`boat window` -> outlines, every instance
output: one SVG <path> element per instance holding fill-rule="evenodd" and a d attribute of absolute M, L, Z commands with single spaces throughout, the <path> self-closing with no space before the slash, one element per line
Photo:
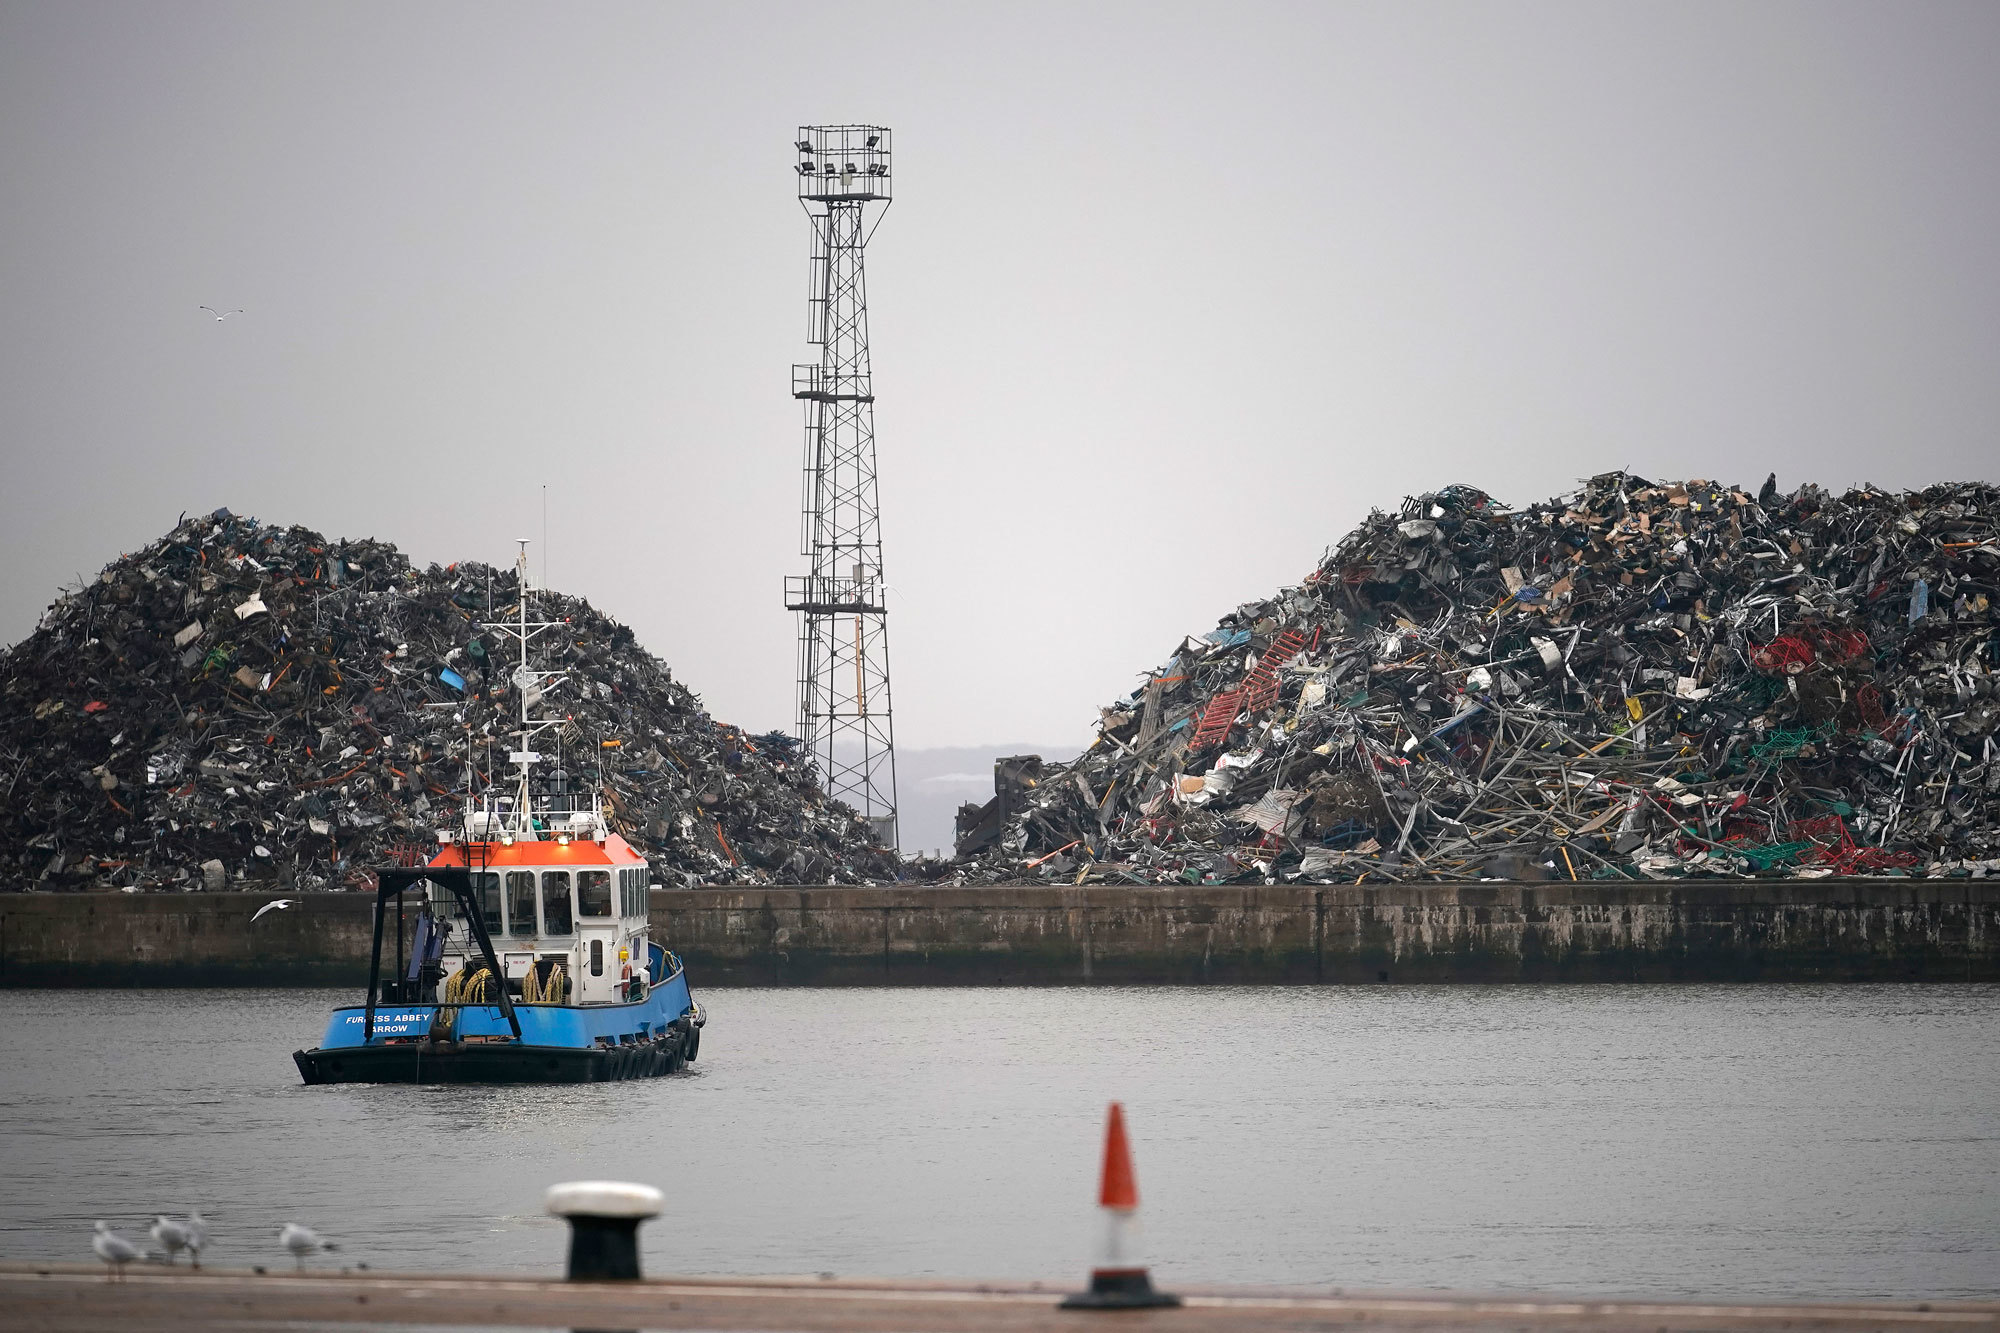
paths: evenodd
<path fill-rule="evenodd" d="M 604 957 L 603 942 L 601 938 L 591 940 L 590 962 L 591 974 L 595 976 L 602 976 L 604 969 Z"/>
<path fill-rule="evenodd" d="M 608 917 L 612 915 L 612 898 L 609 872 L 598 870 L 577 871 L 578 907 L 580 915 L 587 917 Z"/>
<path fill-rule="evenodd" d="M 500 933 L 503 929 L 503 921 L 500 876 L 496 873 L 485 872 L 471 874 L 476 897 L 482 907 L 486 929 L 489 935 Z"/>
<path fill-rule="evenodd" d="M 545 928 L 549 935 L 567 935 L 573 933 L 574 927 L 570 891 L 570 873 L 566 871 L 544 871 L 541 876 L 542 905 Z"/>
<path fill-rule="evenodd" d="M 507 901 L 511 934 L 518 936 L 534 936 L 537 932 L 536 909 L 536 877 L 532 871 L 513 871 L 506 874 Z"/>
<path fill-rule="evenodd" d="M 630 874 L 628 869 L 620 868 L 615 873 L 618 892 L 619 916 L 629 916 L 631 912 Z"/>

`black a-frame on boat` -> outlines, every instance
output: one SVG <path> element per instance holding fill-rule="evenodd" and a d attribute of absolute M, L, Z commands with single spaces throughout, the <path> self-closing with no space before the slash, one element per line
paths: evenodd
<path fill-rule="evenodd" d="M 666 1075 L 683 1068 L 696 1052 L 703 1015 L 693 1000 L 678 960 L 661 951 L 672 967 L 655 975 L 635 1001 L 582 1005 L 542 1004 L 523 1015 L 503 980 L 490 997 L 441 1002 L 430 993 L 442 978 L 442 954 L 449 929 L 426 897 L 405 967 L 404 896 L 430 882 L 463 914 L 471 942 L 452 949 L 475 974 L 483 963 L 497 979 L 503 975 L 470 870 L 432 866 L 379 870 L 366 1005 L 335 1009 L 326 1045 L 293 1053 L 304 1083 L 508 1084 L 597 1082 Z M 384 927 L 396 930 L 394 982 L 385 978 Z M 375 1039 L 383 1005 L 406 1007 L 386 1026 L 397 1034 Z M 461 1040 L 457 1023 L 465 1010 L 477 1011 L 477 1033 Z M 429 1033 L 417 1034 L 425 1010 L 432 1013 Z M 495 1011 L 505 1019 L 512 1038 L 493 1021 Z"/>
<path fill-rule="evenodd" d="M 427 881 L 448 890 L 460 909 L 485 962 L 497 982 L 498 1004 L 517 1042 L 522 1039 L 522 1029 L 506 987 L 503 972 L 475 896 L 469 871 L 463 869 L 437 868 L 381 869 L 374 915 L 373 939 L 364 1024 L 364 1043 L 371 1040 L 380 985 L 383 936 L 387 905 L 392 896 L 397 902 L 397 949 L 399 982 L 402 969 L 402 895 Z"/>

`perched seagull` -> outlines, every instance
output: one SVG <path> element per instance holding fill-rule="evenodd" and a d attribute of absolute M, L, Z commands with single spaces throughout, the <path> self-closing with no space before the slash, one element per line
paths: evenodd
<path fill-rule="evenodd" d="M 186 1243 L 190 1253 L 193 1267 L 199 1268 L 200 1255 L 207 1242 L 208 1234 L 206 1221 L 197 1210 L 191 1209 L 183 1228 L 187 1238 Z"/>
<path fill-rule="evenodd" d="M 311 1230 L 296 1223 L 287 1223 L 282 1229 L 279 1236 L 280 1244 L 295 1256 L 300 1271 L 303 1271 L 305 1256 L 319 1250 L 332 1251 L 339 1248 L 336 1243 L 325 1240 Z"/>
<path fill-rule="evenodd" d="M 287 909 L 295 905 L 295 900 L 286 898 L 272 901 L 259 908 L 253 915 L 251 919 L 252 924 L 268 912 Z"/>
<path fill-rule="evenodd" d="M 96 1255 L 108 1265 L 108 1278 L 121 1273 L 123 1265 L 143 1256 L 136 1244 L 109 1229 L 108 1224 L 100 1220 L 95 1223 L 95 1234 L 91 1245 Z"/>
<path fill-rule="evenodd" d="M 177 1254 L 190 1245 L 190 1236 L 185 1226 L 163 1215 L 158 1215 L 150 1230 L 151 1239 L 165 1252 L 167 1264 L 172 1265 Z"/>
<path fill-rule="evenodd" d="M 224 312 L 202 305 L 200 309 L 214 315 L 217 322 L 221 322 L 233 314 L 245 313 L 241 308 Z"/>

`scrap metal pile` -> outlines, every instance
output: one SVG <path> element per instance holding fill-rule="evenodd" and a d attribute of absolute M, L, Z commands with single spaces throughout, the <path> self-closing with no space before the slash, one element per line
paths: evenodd
<path fill-rule="evenodd" d="M 265 525 L 221 511 L 192 520 L 53 603 L 33 635 L 0 655 L 0 888 L 281 886 L 301 889 L 350 887 L 368 867 L 430 855 L 465 798 L 507 772 L 508 733 L 518 710 L 505 638 L 480 628 L 516 604 L 515 573 L 475 564 L 417 570 L 393 546 Z M 847 882 L 896 879 L 899 865 L 848 807 L 828 802 L 788 736 L 753 737 L 711 720 L 693 694 L 622 627 L 577 598 L 536 591 L 532 618 L 567 621 L 565 632 L 537 640 L 538 668 L 563 673 L 541 684 L 551 709 L 570 720 L 559 732 L 560 772 L 536 769 L 577 791 L 600 781 L 613 826 L 649 856 L 664 883 Z"/>
<path fill-rule="evenodd" d="M 1069 766 L 1005 760 L 992 804 L 961 810 L 958 878 L 973 882 L 1033 876 L 1149 883 L 1308 880 L 1971 873 L 2000 869 L 2000 624 L 2000 487 L 1964 483 L 1901 494 L 1863 488 L 1836 497 L 1810 485 L 1783 496 L 1772 478 L 1756 496 L 1708 482 L 1658 483 L 1614 472 L 1552 501 L 1513 511 L 1472 487 L 1453 486 L 1368 518 L 1298 586 L 1239 608 L 1203 638 L 1187 640 L 1129 696 L 1103 711 L 1097 741 Z"/>

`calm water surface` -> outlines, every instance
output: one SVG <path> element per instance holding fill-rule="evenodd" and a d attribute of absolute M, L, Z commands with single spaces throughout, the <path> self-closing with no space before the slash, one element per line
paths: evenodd
<path fill-rule="evenodd" d="M 324 991 L 7 992 L 0 1034 L 0 1256 L 84 1259 L 94 1218 L 137 1229 L 151 1212 L 201 1206 L 213 1222 L 217 1264 L 283 1263 L 272 1237 L 286 1219 L 314 1225 L 374 1267 L 560 1272 L 565 1231 L 538 1211 L 544 1186 L 578 1176 L 637 1179 L 665 1189 L 669 1213 L 644 1231 L 649 1272 L 815 1272 L 1079 1279 L 1087 1269 L 1105 1101 L 1126 1101 L 1154 1270 L 1161 1280 L 1496 1288 L 1661 1295 L 2000 1296 L 2000 987 L 1590 987 L 1555 988 L 711 991 L 702 1060 L 683 1076 L 630 1084 L 510 1089 L 304 1088 L 289 1058 L 350 994 Z"/>

